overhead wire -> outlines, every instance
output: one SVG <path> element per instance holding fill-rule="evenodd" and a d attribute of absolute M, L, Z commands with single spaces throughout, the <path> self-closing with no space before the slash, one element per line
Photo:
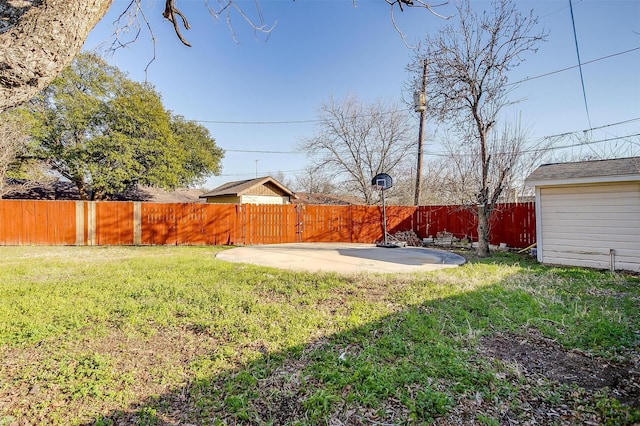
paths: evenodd
<path fill-rule="evenodd" d="M 532 138 L 530 142 L 536 141 L 540 144 L 546 140 L 571 136 L 577 134 L 584 134 L 589 132 L 631 123 L 633 122 L 640 121 L 640 117 L 637 117 L 621 121 L 602 125 L 585 129 L 565 132 L 551 135 L 536 137 Z M 224 152 L 247 153 L 272 154 L 284 154 L 301 155 L 305 152 L 297 151 L 284 151 L 262 150 L 253 150 L 227 149 L 220 147 L 226 151 Z M 635 134 L 630 136 L 636 136 Z"/>
<path fill-rule="evenodd" d="M 591 126 L 591 122 L 588 105 L 585 87 L 580 55 L 579 45 L 578 41 L 574 15 L 572 3 L 572 0 L 569 0 L 569 5 L 572 25 L 574 38 L 579 69 L 580 73 L 580 77 L 582 88 L 583 98 L 587 117 L 590 128 Z"/>
<path fill-rule="evenodd" d="M 260 121 L 223 120 L 192 119 L 188 119 L 187 121 L 210 124 L 248 125 L 278 125 L 301 124 L 310 124 L 322 122 L 320 119 L 286 120 L 270 121 L 266 120 Z M 574 65 L 566 67 L 534 76 L 525 78 L 514 82 L 506 83 L 505 86 L 510 86 L 519 84 L 556 74 L 611 58 L 634 52 L 640 50 L 640 45 L 633 48 L 613 53 Z M 412 107 L 393 111 L 387 113 L 412 111 Z"/>
<path fill-rule="evenodd" d="M 628 135 L 609 138 L 591 141 L 586 141 L 577 143 L 558 146 L 554 146 L 536 149 L 526 149 L 521 151 L 521 153 L 540 153 L 559 149 L 563 149 L 583 146 L 587 146 L 599 143 L 607 142 L 624 139 L 640 136 L 640 133 L 636 133 Z M 451 155 L 448 153 L 425 152 L 424 156 L 425 155 L 430 156 L 434 156 L 447 157 Z M 476 155 L 474 154 L 467 154 L 470 155 Z M 500 152 L 495 154 L 501 154 Z"/>

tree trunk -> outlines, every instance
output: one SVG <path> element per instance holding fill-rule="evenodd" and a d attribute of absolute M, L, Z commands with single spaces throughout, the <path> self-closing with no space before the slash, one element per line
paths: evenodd
<path fill-rule="evenodd" d="M 478 242 L 477 255 L 480 257 L 490 257 L 489 242 L 489 218 L 490 210 L 486 208 L 486 206 L 482 204 L 478 206 L 478 225 L 477 229 L 478 237 Z"/>
<path fill-rule="evenodd" d="M 0 34 L 0 112 L 29 100 L 49 84 L 71 61 L 81 48 L 90 31 L 105 14 L 113 0 L 42 0 L 34 2 L 23 15 L 12 10 L 2 10 L 9 21 L 4 26 L 9 28 Z"/>

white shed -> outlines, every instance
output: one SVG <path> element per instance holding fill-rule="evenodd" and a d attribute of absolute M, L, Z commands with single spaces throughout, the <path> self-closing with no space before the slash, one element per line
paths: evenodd
<path fill-rule="evenodd" d="M 526 179 L 525 184 L 535 187 L 536 195 L 537 258 L 541 263 L 591 267 L 603 269 L 640 271 L 640 157 L 620 159 L 548 164 L 539 167 Z"/>

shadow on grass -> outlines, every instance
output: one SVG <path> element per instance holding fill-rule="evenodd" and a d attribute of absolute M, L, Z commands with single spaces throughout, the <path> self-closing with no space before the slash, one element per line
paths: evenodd
<path fill-rule="evenodd" d="M 543 425 L 560 417 L 548 417 L 551 412 L 561 413 L 573 422 L 612 420 L 617 424 L 632 424 L 635 414 L 629 407 L 618 404 L 604 389 L 586 393 L 566 384 L 545 380 L 543 376 L 527 377 L 520 367 L 499 361 L 482 350 L 482 339 L 496 334 L 518 336 L 550 332 L 549 325 L 553 323 L 559 333 L 572 333 L 572 346 L 584 349 L 624 344 L 632 346 L 636 341 L 637 318 L 625 328 L 616 327 L 617 333 L 594 334 L 597 325 L 615 320 L 596 315 L 580 317 L 580 323 L 567 320 L 575 308 L 566 302 L 542 298 L 538 288 L 528 289 L 528 282 L 505 285 L 502 281 L 481 289 L 442 299 L 422 301 L 381 319 L 279 352 L 268 352 L 264 341 L 258 340 L 237 350 L 242 352 L 236 359 L 252 359 L 222 373 L 212 367 L 220 354 L 215 352 L 190 360 L 189 370 L 194 372 L 192 381 L 167 393 L 136 402 L 123 411 L 115 411 L 88 424 L 107 425 L 116 424 L 174 425 L 179 424 L 291 424 L 306 425 L 329 424 L 399 424 L 430 423 L 445 415 L 466 424 L 497 424 L 529 420 Z M 491 259 L 478 259 L 471 262 L 491 263 Z M 545 270 L 532 264 L 534 274 Z"/>
<path fill-rule="evenodd" d="M 408 265 L 418 266 L 428 264 L 438 264 L 461 265 L 465 263 L 465 258 L 457 254 L 448 251 L 417 247 L 391 247 L 387 248 L 379 247 L 372 247 L 368 248 L 351 248 L 337 249 L 337 252 L 342 256 L 354 257 L 366 259 Z"/>

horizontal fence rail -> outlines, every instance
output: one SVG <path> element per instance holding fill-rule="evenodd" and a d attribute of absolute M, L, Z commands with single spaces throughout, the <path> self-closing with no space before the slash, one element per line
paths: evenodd
<path fill-rule="evenodd" d="M 117 202 L 0 200 L 0 245 L 247 245 L 304 242 L 336 242 L 373 243 L 383 240 L 382 209 L 378 206 L 272 205 L 246 205 L 222 204 Z M 433 237 L 442 232 L 447 232 L 460 239 L 477 240 L 477 217 L 470 209 L 460 206 L 386 206 L 387 230 L 390 234 L 402 231 L 414 231 L 419 238 Z M 536 242 L 534 203 L 497 205 L 490 219 L 490 243 L 497 244 L 504 243 L 511 247 L 526 247 Z"/>

